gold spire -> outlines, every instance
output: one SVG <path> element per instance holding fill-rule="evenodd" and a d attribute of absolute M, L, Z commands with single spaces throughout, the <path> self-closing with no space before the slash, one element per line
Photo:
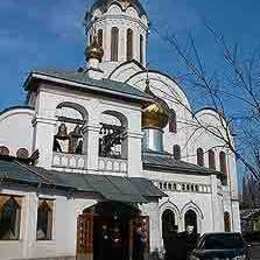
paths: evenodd
<path fill-rule="evenodd" d="M 104 54 L 104 50 L 103 50 L 102 46 L 99 45 L 96 34 L 93 36 L 93 40 L 91 42 L 90 46 L 87 47 L 85 53 L 87 62 L 90 58 L 98 59 L 100 63 L 102 59 Z"/>

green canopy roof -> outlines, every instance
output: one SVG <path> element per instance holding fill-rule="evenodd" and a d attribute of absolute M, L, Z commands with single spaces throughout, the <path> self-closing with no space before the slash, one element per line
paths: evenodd
<path fill-rule="evenodd" d="M 54 187 L 57 189 L 69 190 L 86 193 L 97 194 L 105 200 L 117 201 L 133 203 L 147 203 L 152 199 L 156 199 L 167 196 L 157 188 L 153 184 L 151 181 L 144 178 L 132 178 L 115 176 L 97 175 L 85 174 L 65 173 L 56 171 L 48 170 L 41 168 L 27 165 L 18 161 L 14 158 L 7 157 L 5 158 L 0 158 L 0 183 L 4 184 L 6 182 L 25 184 L 31 186 L 47 186 Z"/>

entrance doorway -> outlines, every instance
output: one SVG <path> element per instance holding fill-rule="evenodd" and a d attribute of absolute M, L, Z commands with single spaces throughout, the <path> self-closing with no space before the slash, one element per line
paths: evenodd
<path fill-rule="evenodd" d="M 149 221 L 148 217 L 141 216 L 140 211 L 135 207 L 133 205 L 115 202 L 103 202 L 85 210 L 84 210 L 83 214 L 78 217 L 78 223 L 77 260 L 103 260 L 107 259 L 120 260 L 128 260 L 132 259 L 136 252 L 135 233 L 138 227 L 142 226 L 142 229 L 147 238 L 146 252 L 148 249 L 149 225 Z"/>

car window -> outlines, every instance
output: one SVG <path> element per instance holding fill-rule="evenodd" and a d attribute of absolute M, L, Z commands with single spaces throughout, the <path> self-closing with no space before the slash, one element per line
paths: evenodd
<path fill-rule="evenodd" d="M 242 248 L 246 245 L 245 244 L 240 234 L 214 234 L 206 236 L 205 236 L 201 244 L 200 243 L 201 247 L 199 248 L 208 249 L 227 249 Z"/>

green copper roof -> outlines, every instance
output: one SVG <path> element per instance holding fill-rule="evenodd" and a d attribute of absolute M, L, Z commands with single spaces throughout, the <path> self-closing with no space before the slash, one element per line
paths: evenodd
<path fill-rule="evenodd" d="M 0 158 L 0 184 L 8 183 L 25 184 L 33 187 L 48 187 L 65 190 L 87 193 L 96 194 L 105 200 L 119 201 L 123 202 L 140 203 L 146 203 L 153 198 L 160 198 L 166 195 L 153 185 L 152 181 L 142 178 L 131 178 L 115 176 L 96 175 L 84 174 L 66 173 L 44 169 L 39 167 L 29 166 L 20 162 L 13 158 L 8 157 L 6 158 Z"/>
<path fill-rule="evenodd" d="M 128 84 L 108 79 L 102 79 L 98 80 L 89 77 L 86 72 L 65 71 L 45 70 L 41 70 L 37 71 L 32 71 L 24 86 L 27 91 L 32 87 L 31 80 L 36 79 L 43 79 L 45 76 L 45 80 L 52 81 L 54 82 L 58 80 L 62 80 L 67 81 L 67 85 L 74 89 L 76 88 L 82 91 L 88 91 L 103 92 L 107 94 L 115 95 L 120 96 L 120 95 L 126 98 L 136 99 L 141 100 L 152 100 L 151 96 Z"/>
<path fill-rule="evenodd" d="M 224 177 L 224 174 L 218 171 L 209 169 L 204 167 L 201 167 L 195 164 L 190 163 L 179 160 L 175 160 L 172 155 L 167 153 L 163 154 L 161 154 L 150 152 L 148 152 L 143 154 L 143 158 L 142 159 L 144 166 L 144 168 L 149 169 L 153 169 L 155 170 L 173 172 L 173 173 L 177 172 L 192 174 L 216 175 L 222 178 Z"/>

